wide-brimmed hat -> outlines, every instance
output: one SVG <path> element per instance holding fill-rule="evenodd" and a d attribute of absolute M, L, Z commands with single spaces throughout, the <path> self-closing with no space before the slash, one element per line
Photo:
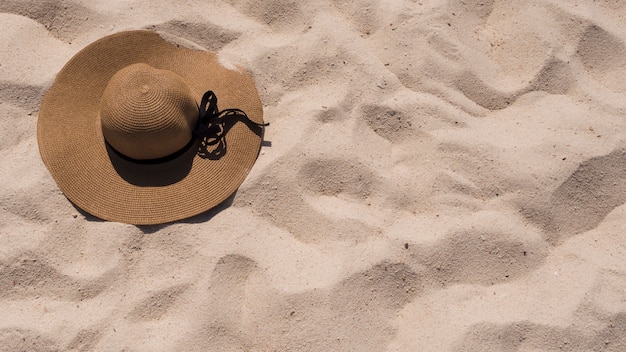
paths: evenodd
<path fill-rule="evenodd" d="M 64 66 L 44 98 L 39 114 L 37 135 L 41 157 L 61 190 L 76 206 L 99 218 L 133 224 L 158 224 L 183 219 L 211 209 L 231 196 L 243 182 L 255 162 L 261 146 L 263 127 L 262 106 L 252 78 L 244 69 L 222 65 L 214 53 L 190 48 L 166 40 L 156 32 L 140 30 L 119 33 L 100 39 L 84 48 Z"/>

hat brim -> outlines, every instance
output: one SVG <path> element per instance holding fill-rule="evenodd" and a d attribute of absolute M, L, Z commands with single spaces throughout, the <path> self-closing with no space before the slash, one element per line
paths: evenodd
<path fill-rule="evenodd" d="M 146 63 L 156 68 L 171 70 L 182 77 L 198 97 L 209 89 L 219 98 L 219 109 L 242 109 L 252 122 L 263 124 L 262 105 L 253 81 L 248 73 L 240 69 L 231 70 L 220 64 L 216 55 L 210 52 L 190 49 L 173 44 L 165 40 L 156 32 L 140 30 L 119 33 L 98 40 L 77 53 L 62 69 L 43 100 L 38 119 L 37 136 L 41 157 L 61 190 L 70 201 L 83 210 L 101 219 L 134 224 L 154 224 L 170 222 L 194 216 L 215 207 L 234 193 L 243 182 L 253 165 L 259 153 L 262 137 L 243 123 L 236 123 L 225 136 L 227 152 L 218 159 L 202 158 L 196 153 L 198 145 L 194 145 L 186 152 L 171 160 L 156 164 L 136 163 L 117 156 L 108 149 L 101 131 L 99 116 L 100 99 L 109 80 L 119 70 L 133 63 Z"/>

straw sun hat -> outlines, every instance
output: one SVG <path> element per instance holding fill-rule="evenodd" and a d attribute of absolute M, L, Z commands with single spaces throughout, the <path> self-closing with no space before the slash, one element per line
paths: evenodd
<path fill-rule="evenodd" d="M 77 53 L 63 68 L 43 100 L 38 119 L 37 135 L 41 157 L 61 190 L 75 205 L 99 218 L 133 224 L 158 224 L 183 219 L 206 211 L 222 202 L 235 192 L 244 180 L 257 158 L 262 139 L 263 125 L 262 106 L 252 78 L 244 70 L 227 68 L 219 63 L 215 54 L 206 51 L 189 49 L 166 41 L 156 32 L 139 30 L 119 33 L 98 40 Z"/>

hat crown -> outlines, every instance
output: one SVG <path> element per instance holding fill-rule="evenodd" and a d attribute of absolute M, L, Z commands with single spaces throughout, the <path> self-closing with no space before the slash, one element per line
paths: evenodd
<path fill-rule="evenodd" d="M 100 117 L 102 132 L 105 139 L 116 151 L 132 159 L 144 160 L 161 158 L 175 153 L 183 148 L 190 142 L 198 117 L 198 108 L 194 94 L 182 77 L 171 71 L 158 69 L 142 63 L 127 66 L 115 73 L 108 83 L 103 93 L 100 105 Z"/>

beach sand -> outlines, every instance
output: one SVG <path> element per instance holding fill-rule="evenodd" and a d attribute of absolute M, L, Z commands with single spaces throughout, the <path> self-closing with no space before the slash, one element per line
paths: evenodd
<path fill-rule="evenodd" d="M 0 314 L 0 351 L 626 351 L 626 2 L 615 0 L 454 0 L 270 1 L 0 0 Z M 218 54 L 222 63 L 245 66 L 256 81 L 268 126 L 258 161 L 236 194 L 217 208 L 187 220 L 164 225 L 140 226 L 100 221 L 74 207 L 59 190 L 38 154 L 36 127 L 40 103 L 62 66 L 84 46 L 109 34 L 132 29 L 150 29 L 183 38 Z"/>

